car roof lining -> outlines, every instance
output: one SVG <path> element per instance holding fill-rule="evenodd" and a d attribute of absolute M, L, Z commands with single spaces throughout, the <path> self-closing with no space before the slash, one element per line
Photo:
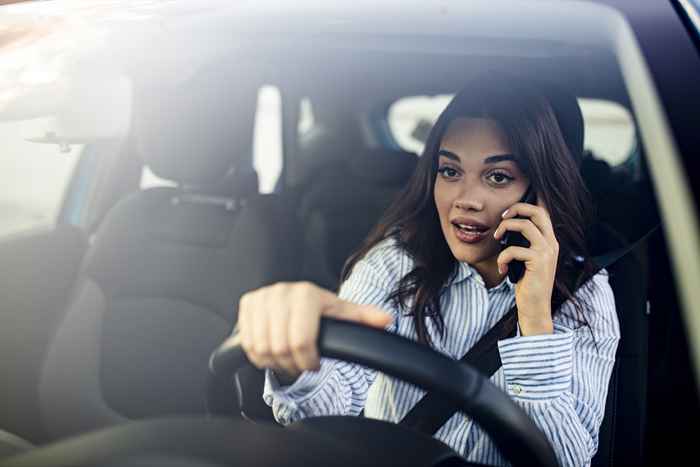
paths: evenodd
<path fill-rule="evenodd" d="M 387 104 L 404 96 L 423 95 L 451 94 L 461 89 L 470 76 L 485 69 L 514 72 L 528 76 L 543 76 L 547 80 L 558 84 L 579 97 L 592 97 L 614 101 L 628 108 L 630 104 L 616 63 L 607 53 L 575 59 L 571 57 L 547 58 L 537 58 L 477 56 L 437 56 L 406 54 L 401 55 L 378 52 L 356 51 L 352 54 L 330 53 L 326 59 L 307 62 L 298 61 L 299 77 L 286 73 L 283 79 L 283 86 L 293 86 L 296 94 L 309 96 L 314 104 L 314 112 L 323 120 L 324 107 L 331 109 L 341 108 L 351 113 L 371 111 L 378 103 Z"/>
<path fill-rule="evenodd" d="M 614 29 L 622 16 L 609 6 L 586 2 L 541 0 L 537 2 L 502 1 L 496 9 L 490 1 L 476 0 L 450 3 L 410 1 L 378 3 L 365 0 L 346 5 L 329 2 L 303 0 L 289 5 L 272 2 L 214 2 L 213 6 L 195 6 L 186 1 L 119 7 L 116 15 L 112 5 L 57 8 L 67 19 L 62 25 L 73 28 L 80 41 L 52 42 L 52 50 L 70 57 L 72 51 L 88 71 L 97 64 L 128 74 L 138 86 L 173 86 L 217 62 L 229 70 L 223 79 L 240 79 L 263 68 L 266 81 L 277 82 L 304 95 L 316 94 L 315 100 L 367 109 L 379 101 L 415 94 L 456 92 L 474 68 L 501 66 L 545 74 L 552 80 L 566 85 L 575 96 L 611 99 L 628 106 L 614 54 Z M 21 11 L 31 12 L 26 21 L 36 20 L 38 8 L 30 4 Z M 18 21 L 15 10 L 0 22 Z M 96 35 L 93 47 L 80 46 L 90 42 L 91 33 Z M 41 11 L 48 18 L 60 13 Z M 99 26 L 91 25 L 101 13 Z M 139 47 L 146 40 L 152 47 Z M 337 86 L 348 82 L 354 86 Z"/>

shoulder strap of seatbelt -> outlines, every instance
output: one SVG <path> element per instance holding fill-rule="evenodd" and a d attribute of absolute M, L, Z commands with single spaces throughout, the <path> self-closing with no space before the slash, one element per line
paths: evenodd
<path fill-rule="evenodd" d="M 498 348 L 498 341 L 507 338 L 515 336 L 517 327 L 517 311 L 514 305 L 509 312 L 476 343 L 460 360 L 476 369 L 484 375 L 488 377 L 492 376 L 502 365 Z M 401 425 L 432 435 L 436 433 L 457 411 L 457 407 L 441 395 L 434 392 L 428 392 L 408 413 L 401 421 Z M 643 244 L 661 225 L 657 224 L 635 243 L 592 258 L 595 265 L 594 275 L 602 269 L 609 266 Z M 586 281 L 580 280 L 579 285 Z"/>
<path fill-rule="evenodd" d="M 485 375 L 493 375 L 502 365 L 497 346 L 498 341 L 516 335 L 517 315 L 515 307 L 514 307 L 493 327 L 462 357 L 461 361 L 472 366 Z M 426 393 L 422 399 L 416 404 L 400 422 L 400 424 L 427 434 L 434 434 L 457 410 L 455 405 L 449 400 L 433 391 Z"/>

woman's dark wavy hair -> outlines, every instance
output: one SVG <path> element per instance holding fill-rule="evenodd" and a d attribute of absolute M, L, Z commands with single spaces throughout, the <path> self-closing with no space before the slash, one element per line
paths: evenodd
<path fill-rule="evenodd" d="M 414 268 L 402 278 L 388 300 L 413 318 L 419 342 L 431 345 L 431 337 L 427 330 L 427 320 L 432 319 L 440 335 L 444 334 L 444 322 L 440 307 L 440 295 L 443 287 L 458 272 L 458 265 L 443 235 L 433 195 L 438 166 L 438 152 L 443 136 L 451 122 L 458 118 L 483 118 L 495 120 L 504 131 L 518 164 L 548 209 L 559 246 L 559 256 L 552 299 L 552 309 L 555 314 L 563 302 L 571 298 L 582 323 L 588 323 L 580 303 L 572 296 L 578 285 L 576 279 L 582 271 L 587 278 L 594 270 L 586 245 L 586 227 L 592 224 L 594 213 L 590 195 L 583 182 L 577 163 L 566 144 L 551 104 L 535 83 L 501 75 L 484 75 L 474 80 L 455 96 L 440 116 L 430 132 L 424 151 L 410 180 L 357 251 L 346 262 L 341 275 L 341 283 L 347 279 L 355 264 L 377 244 L 392 235 L 414 261 Z M 574 256 L 583 257 L 583 261 L 571 261 Z"/>

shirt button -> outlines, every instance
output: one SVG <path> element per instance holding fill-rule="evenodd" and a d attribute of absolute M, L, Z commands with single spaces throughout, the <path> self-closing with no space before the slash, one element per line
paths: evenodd
<path fill-rule="evenodd" d="M 511 389 L 514 394 L 518 395 L 522 393 L 522 387 L 518 385 L 512 385 Z"/>

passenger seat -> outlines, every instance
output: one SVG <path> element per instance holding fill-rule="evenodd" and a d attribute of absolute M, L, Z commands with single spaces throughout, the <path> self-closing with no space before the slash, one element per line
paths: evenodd
<path fill-rule="evenodd" d="M 144 94 L 139 98 L 134 129 L 142 157 L 156 176 L 177 182 L 177 187 L 159 187 L 136 192 L 117 203 L 102 222 L 88 251 L 68 312 L 49 348 L 41 374 L 40 399 L 43 421 L 54 439 L 133 419 L 173 414 L 204 413 L 208 375 L 208 358 L 212 350 L 229 334 L 236 319 L 238 299 L 244 292 L 270 283 L 298 278 L 296 250 L 288 245 L 298 237 L 293 208 L 277 195 L 258 195 L 249 163 L 257 93 L 255 85 L 221 97 L 214 90 L 222 87 L 206 85 L 210 80 L 225 79 L 216 74 L 200 75 L 156 101 Z"/>

